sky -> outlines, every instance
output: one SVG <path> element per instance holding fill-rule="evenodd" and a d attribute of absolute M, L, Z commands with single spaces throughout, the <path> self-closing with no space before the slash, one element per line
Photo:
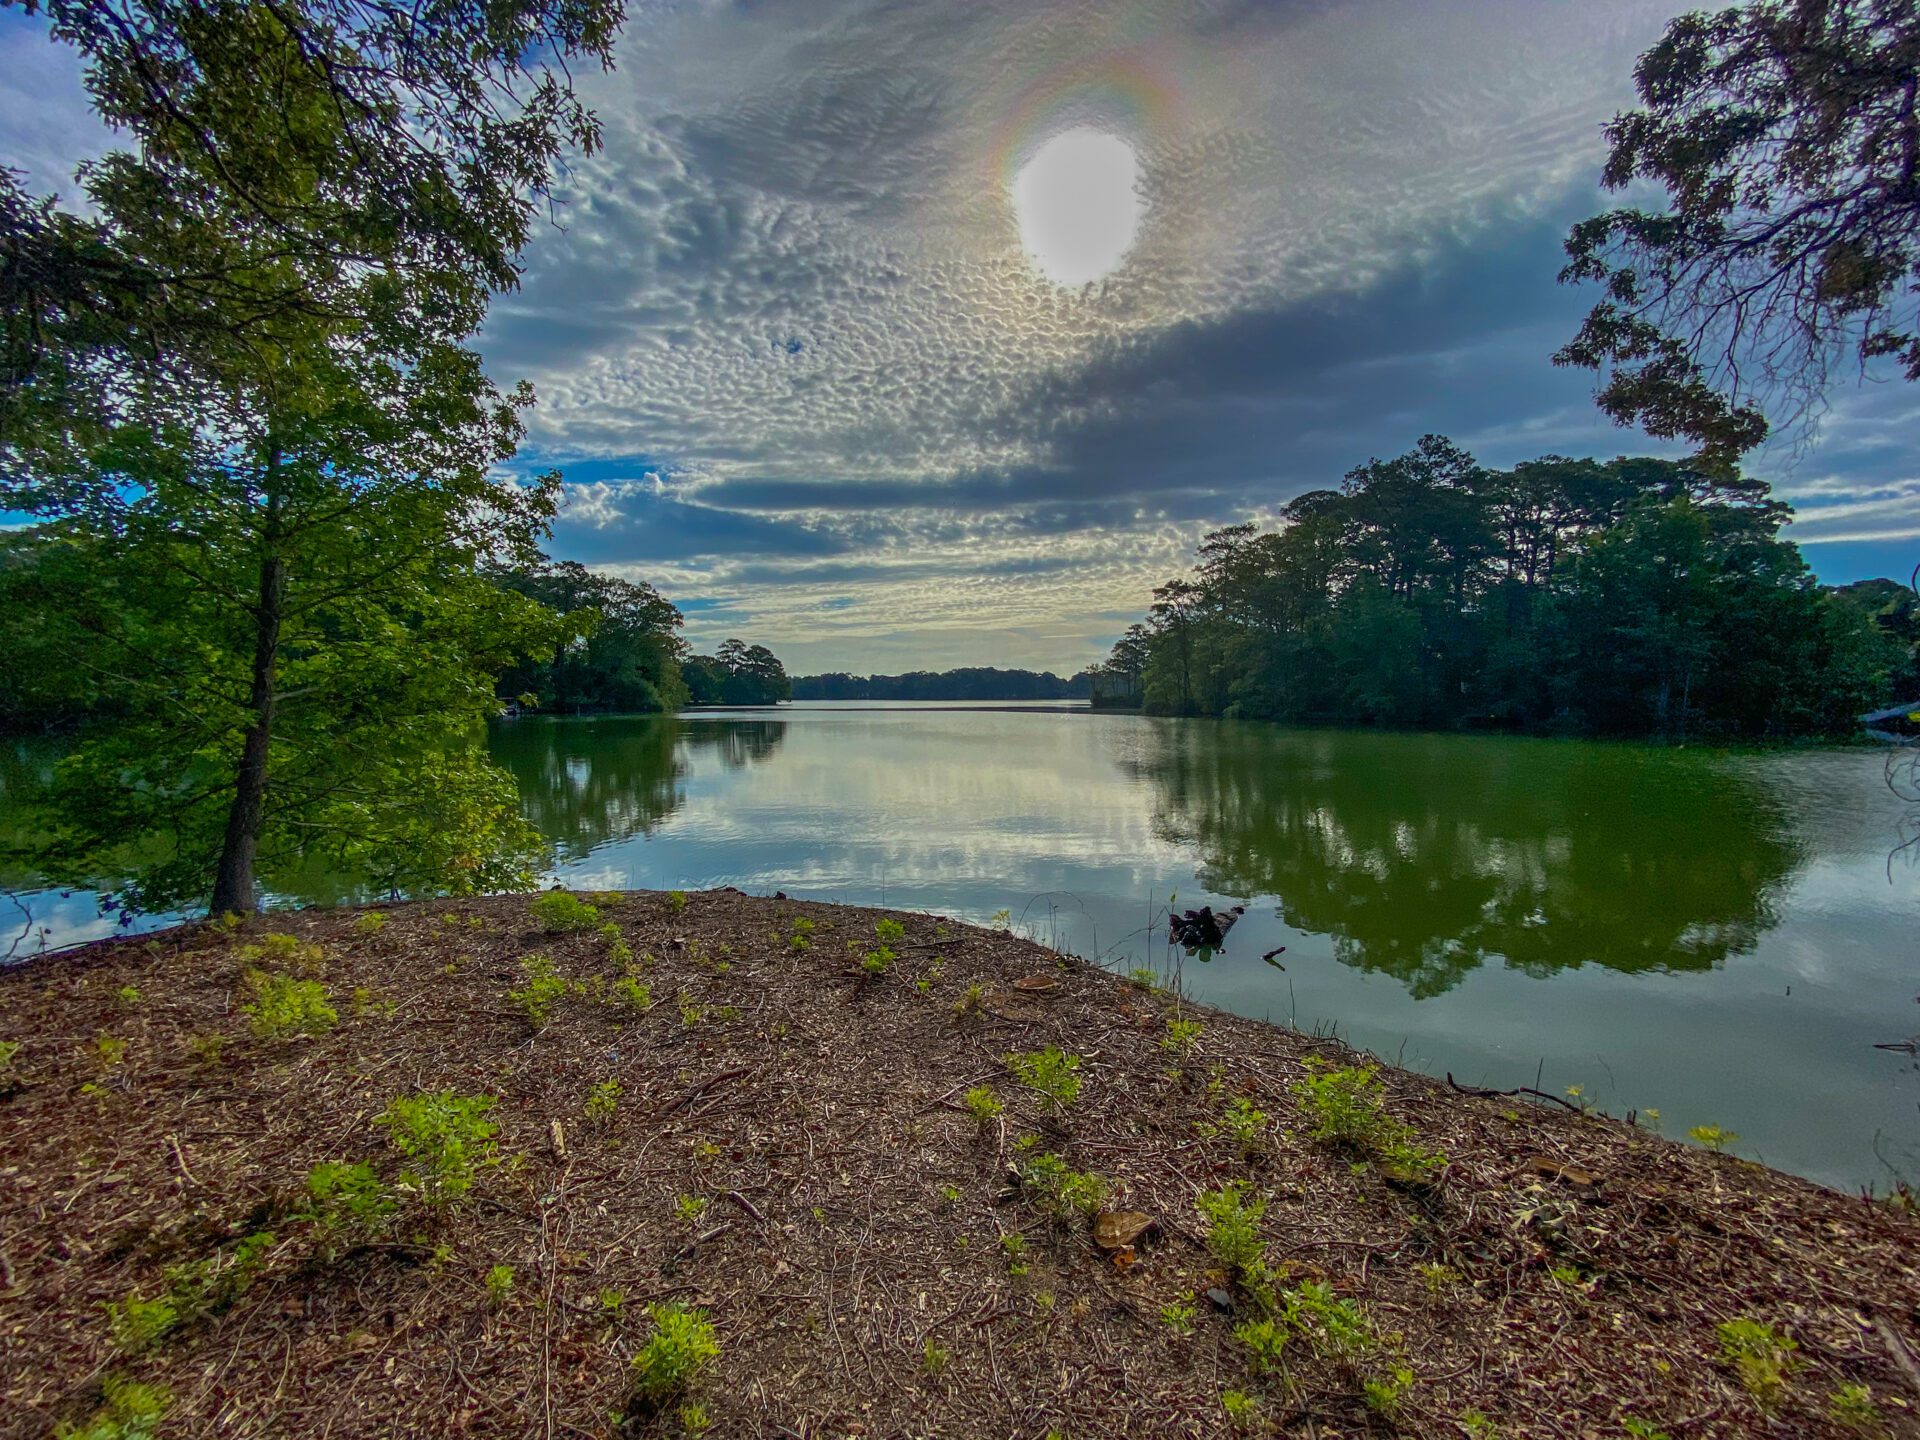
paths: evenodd
<path fill-rule="evenodd" d="M 1290 498 L 1438 431 L 1495 466 L 1546 454 L 1673 453 L 1597 413 L 1591 376 L 1550 365 L 1593 297 L 1555 283 L 1567 227 L 1609 202 L 1597 189 L 1605 120 L 1631 103 L 1631 64 L 1679 6 L 1635 0 L 1197 0 L 1067 4 L 1051 0 L 632 0 L 614 71 L 581 78 L 607 143 L 571 164 L 517 291 L 497 299 L 479 343 L 497 382 L 533 381 L 539 400 L 517 468 L 562 470 L 568 499 L 550 550 L 658 588 L 683 609 L 698 649 L 733 634 L 771 646 L 795 673 L 1015 665 L 1069 672 L 1096 661 L 1211 527 L 1271 517 Z M 1750 460 L 1799 512 L 1789 532 L 1825 581 L 1908 574 L 1920 556 L 1920 419 L 1903 383 L 1848 383 L 1822 413 Z M 113 143 L 89 114 L 77 67 L 34 19 L 0 13 L 0 162 L 26 171 L 32 189 L 71 194 L 73 165 Z"/>

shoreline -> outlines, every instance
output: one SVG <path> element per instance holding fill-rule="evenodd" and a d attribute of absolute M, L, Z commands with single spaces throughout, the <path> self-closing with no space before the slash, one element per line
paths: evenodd
<path fill-rule="evenodd" d="M 598 914 L 550 935 L 525 895 L 269 913 L 230 933 L 206 924 L 107 942 L 0 970 L 0 1040 L 20 1043 L 4 1070 L 7 1340 L 0 1361 L 9 1436 L 84 1425 L 111 1403 L 103 1377 L 166 1389 L 171 1399 L 159 1434 L 686 1434 L 704 1413 L 715 1434 L 1022 1435 L 1625 1435 L 1627 1420 L 1691 1436 L 1914 1434 L 1920 1382 L 1913 1304 L 1920 1228 L 1909 1216 L 1750 1163 L 1518 1097 L 1468 1097 L 1325 1040 L 1196 1005 L 1009 935 L 924 915 L 718 892 L 577 895 Z M 429 1205 L 430 1179 L 394 1147 L 393 1102 L 442 1091 L 491 1099 L 468 1189 Z M 674 1302 L 704 1311 L 720 1353 L 671 1397 L 637 1397 L 634 1363 L 658 1328 L 646 1307 Z M 309 1178 L 327 1164 L 365 1167 L 387 1211 L 353 1226 L 315 1199 Z M 334 1011 L 309 1034 L 255 1035 L 257 1013 L 275 1011 L 255 973 Z M 1784 1342 L 1764 1401 L 1720 1327 L 1746 1321 Z M 1222 1257 L 1219 1198 L 1231 1186 L 1264 1273 Z M 126 1318 L 170 1297 L 174 1320 L 140 1344 Z M 1124 1249 L 1107 1247 L 1114 1212 L 1146 1221 Z M 1835 1409 L 1862 1386 L 1878 1430 Z M 1347 1138 L 1318 1138 L 1336 1101 Z"/>

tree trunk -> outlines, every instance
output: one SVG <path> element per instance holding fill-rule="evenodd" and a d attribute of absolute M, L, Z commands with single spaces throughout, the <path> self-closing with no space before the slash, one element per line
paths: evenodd
<path fill-rule="evenodd" d="M 276 704 L 276 665 L 287 579 L 285 561 L 270 554 L 262 560 L 249 707 L 255 719 L 246 734 L 210 905 L 210 914 L 252 913 L 254 906 L 254 863 L 263 822 L 271 741 Z"/>

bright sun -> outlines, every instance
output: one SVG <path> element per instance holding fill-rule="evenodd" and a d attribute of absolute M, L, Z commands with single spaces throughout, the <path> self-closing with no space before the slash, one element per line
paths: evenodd
<path fill-rule="evenodd" d="M 1058 286 L 1080 286 L 1113 272 L 1134 245 L 1144 204 L 1137 188 L 1138 163 L 1131 145 L 1103 130 L 1082 127 L 1055 134 L 1030 155 L 1013 181 L 1012 194 L 1023 246 L 1037 269 Z"/>

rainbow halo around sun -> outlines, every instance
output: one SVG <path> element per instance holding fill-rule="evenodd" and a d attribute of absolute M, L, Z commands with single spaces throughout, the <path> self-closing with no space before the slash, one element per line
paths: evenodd
<path fill-rule="evenodd" d="M 1136 241 L 1144 207 L 1139 185 L 1139 164 L 1132 145 L 1104 129 L 1084 126 L 1059 132 L 1038 145 L 1021 164 L 1011 183 L 1011 196 L 1023 247 L 1036 269 L 1058 286 L 1077 287 L 1104 278 L 1120 265 Z"/>

